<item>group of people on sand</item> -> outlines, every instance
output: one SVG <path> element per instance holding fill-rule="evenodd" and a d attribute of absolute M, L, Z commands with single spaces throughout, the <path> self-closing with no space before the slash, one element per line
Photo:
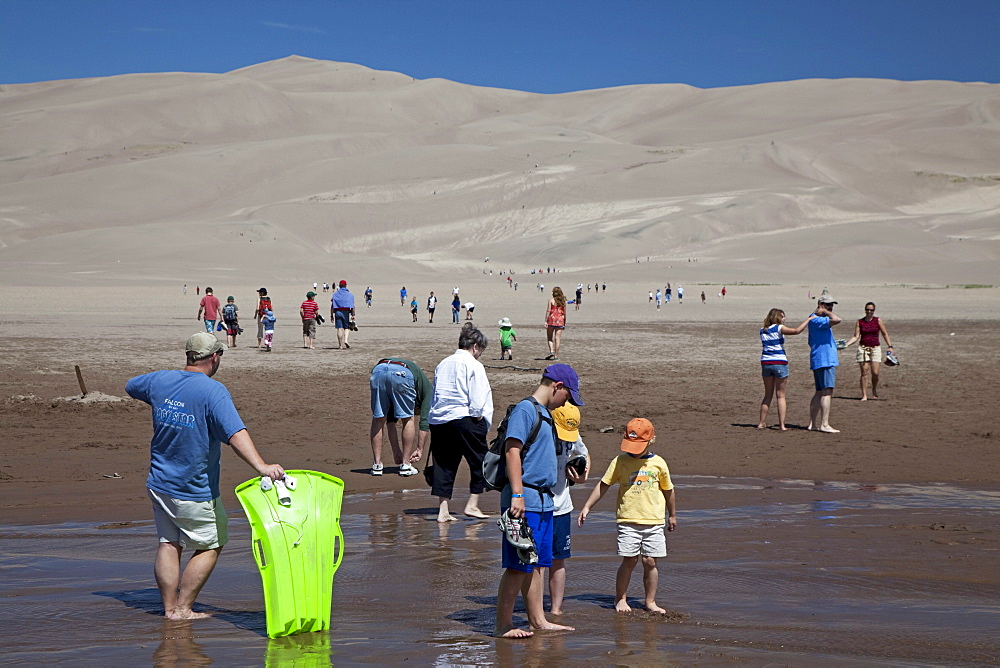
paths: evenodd
<path fill-rule="evenodd" d="M 535 392 L 511 408 L 500 427 L 505 436 L 502 446 L 508 479 L 501 493 L 502 565 L 504 569 L 498 588 L 495 634 L 499 637 L 527 638 L 532 632 L 513 627 L 513 608 L 519 593 L 523 596 L 531 629 L 573 630 L 568 626 L 547 621 L 542 594 L 548 581 L 552 615 L 561 615 L 570 547 L 572 501 L 568 487 L 587 481 L 591 459 L 579 433 L 581 399 L 579 378 L 572 366 L 556 363 L 545 368 Z M 457 521 L 450 508 L 456 477 L 464 460 L 470 471 L 469 494 L 462 513 L 477 520 L 490 518 L 480 507 L 480 497 L 490 489 L 484 473 L 488 434 L 494 421 L 492 390 L 484 365 L 479 361 L 489 345 L 487 337 L 470 322 L 460 332 L 456 351 L 436 365 L 433 384 L 416 364 L 402 357 L 386 357 L 375 363 L 370 376 L 372 419 L 370 433 L 373 456 L 372 476 L 384 475 L 383 440 L 388 438 L 399 476 L 413 476 L 429 441 L 429 451 L 424 476 L 438 502 L 437 522 L 442 523 Z M 618 484 L 618 547 L 623 560 L 616 577 L 616 610 L 629 611 L 626 594 L 631 574 L 641 559 L 644 571 L 645 607 L 652 612 L 665 613 L 656 603 L 657 574 L 656 559 L 667 555 L 664 528 L 672 532 L 676 526 L 675 496 L 666 461 L 648 450 L 655 438 L 651 422 L 640 417 L 629 422 L 621 445 L 625 454 L 614 459 L 577 518 L 581 527 L 593 507 L 613 485 Z"/>
<path fill-rule="evenodd" d="M 843 321 L 833 310 L 837 302 L 825 291 L 817 300 L 816 310 L 795 328 L 785 325 L 786 316 L 783 310 L 774 307 L 769 311 L 759 331 L 762 346 L 761 371 L 765 392 L 761 404 L 757 429 L 765 429 L 772 400 L 777 399 L 778 426 L 781 431 L 786 431 L 786 390 L 789 373 L 787 356 L 784 346 L 784 337 L 797 335 L 808 329 L 808 341 L 810 349 L 810 368 L 813 372 L 815 392 L 810 403 L 810 417 L 807 429 L 830 433 L 839 433 L 830 424 L 829 418 L 839 359 L 838 350 L 859 343 L 856 357 L 860 370 L 861 401 L 868 401 L 868 381 L 871 377 L 871 398 L 878 400 L 879 373 L 883 358 L 880 336 L 885 338 L 890 363 L 896 363 L 893 348 L 884 322 L 875 315 L 876 306 L 872 301 L 865 304 L 865 315 L 857 321 L 853 337 L 839 344 L 834 338 L 832 329 Z"/>

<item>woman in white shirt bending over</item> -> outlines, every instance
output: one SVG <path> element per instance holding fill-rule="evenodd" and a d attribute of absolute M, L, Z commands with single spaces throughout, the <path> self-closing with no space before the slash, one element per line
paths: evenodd
<path fill-rule="evenodd" d="M 449 522 L 458 520 L 449 512 L 449 501 L 452 496 L 456 474 L 463 458 L 468 462 L 470 469 L 470 495 L 464 510 L 466 516 L 483 519 L 489 517 L 478 508 L 479 495 L 488 489 L 481 472 L 483 459 L 488 447 L 486 437 L 489 431 L 493 413 L 492 391 L 483 364 L 477 361 L 489 344 L 484 334 L 471 323 L 466 323 L 461 331 L 457 351 L 442 361 L 435 369 L 433 397 L 428 419 L 431 435 L 431 493 L 439 498 L 438 522 Z"/>

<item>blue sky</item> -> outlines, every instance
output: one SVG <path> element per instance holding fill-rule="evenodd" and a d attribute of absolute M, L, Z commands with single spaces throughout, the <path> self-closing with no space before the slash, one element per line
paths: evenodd
<path fill-rule="evenodd" d="M 285 1 L 241 0 L 0 0 L 0 84 L 159 71 L 223 72 L 293 54 L 401 72 L 419 78 L 441 77 L 470 84 L 549 93 L 640 83 L 684 83 L 704 88 L 807 78 L 876 77 L 908 80 L 941 79 L 1000 83 L 1000 0 L 371 0 Z"/>

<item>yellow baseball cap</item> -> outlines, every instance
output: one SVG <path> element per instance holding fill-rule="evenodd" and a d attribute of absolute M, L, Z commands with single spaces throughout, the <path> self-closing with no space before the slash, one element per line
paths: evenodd
<path fill-rule="evenodd" d="M 571 442 L 576 442 L 579 437 L 579 426 L 581 422 L 581 415 L 578 407 L 568 402 L 562 406 L 553 410 L 552 415 L 555 424 L 558 437 L 563 440 Z"/>

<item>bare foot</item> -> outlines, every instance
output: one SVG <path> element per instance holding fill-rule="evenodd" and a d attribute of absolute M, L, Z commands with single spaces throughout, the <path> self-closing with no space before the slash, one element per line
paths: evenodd
<path fill-rule="evenodd" d="M 165 615 L 168 619 L 175 620 L 184 620 L 203 619 L 212 617 L 209 613 L 199 612 L 195 612 L 191 610 L 182 610 L 176 609 Z"/>
<path fill-rule="evenodd" d="M 553 609 L 552 611 L 551 609 L 549 614 L 557 616 L 562 616 L 563 612 L 564 611 L 560 610 Z"/>
<path fill-rule="evenodd" d="M 464 514 L 469 517 L 480 519 L 488 519 L 489 517 L 487 514 L 483 513 L 480 509 L 476 508 L 467 508 L 464 510 Z"/>
<path fill-rule="evenodd" d="M 441 523 L 454 522 L 459 520 L 455 517 L 450 514 L 444 517 L 440 516 L 437 518 L 437 522 Z"/>
<path fill-rule="evenodd" d="M 833 428 L 827 425 L 819 430 L 825 433 L 840 433 L 840 430 L 836 429 Z"/>
<path fill-rule="evenodd" d="M 555 623 L 546 621 L 545 623 L 536 627 L 532 627 L 536 630 L 555 631 L 574 631 L 576 628 L 564 625 L 556 624 Z"/>
<path fill-rule="evenodd" d="M 862 396 L 860 400 L 861 401 L 868 401 L 868 397 L 866 396 Z"/>
<path fill-rule="evenodd" d="M 766 429 L 766 425 L 763 423 L 759 424 L 758 424 L 756 428 L 759 430 L 761 430 Z"/>
<path fill-rule="evenodd" d="M 511 628 L 503 632 L 498 627 L 495 631 L 494 636 L 500 638 L 506 638 L 519 639 L 532 637 L 534 635 L 531 631 L 515 628 Z"/>
<path fill-rule="evenodd" d="M 662 614 L 666 614 L 666 610 L 657 605 L 655 602 L 646 602 L 645 606 L 648 611 L 653 613 Z"/>
<path fill-rule="evenodd" d="M 615 611 L 624 613 L 631 612 L 632 610 L 625 599 L 621 599 L 623 600 L 616 601 L 615 607 Z"/>
<path fill-rule="evenodd" d="M 780 425 L 779 427 L 780 431 L 786 431 L 788 430 L 786 426 L 784 425 Z"/>
<path fill-rule="evenodd" d="M 878 401 L 879 399 L 880 398 L 876 395 L 874 395 L 873 394 L 872 399 Z"/>
<path fill-rule="evenodd" d="M 810 422 L 806 429 L 809 431 L 813 431 L 814 429 L 813 424 L 811 423 Z"/>

